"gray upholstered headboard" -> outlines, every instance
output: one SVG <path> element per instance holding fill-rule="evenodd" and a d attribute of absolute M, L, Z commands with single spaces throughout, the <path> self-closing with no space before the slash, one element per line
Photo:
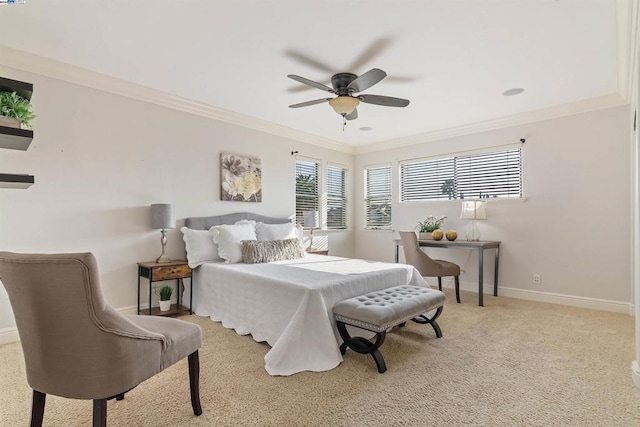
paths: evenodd
<path fill-rule="evenodd" d="M 248 212 L 240 212 L 229 214 L 216 216 L 202 217 L 192 217 L 186 218 L 185 225 L 189 228 L 199 230 L 207 230 L 213 226 L 225 224 L 233 224 L 237 221 L 242 220 L 252 220 L 265 223 L 275 224 L 291 222 L 291 218 L 284 218 L 270 217 Z"/>

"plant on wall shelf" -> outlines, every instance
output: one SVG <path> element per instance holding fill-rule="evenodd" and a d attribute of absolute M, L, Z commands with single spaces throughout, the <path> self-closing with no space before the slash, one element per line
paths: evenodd
<path fill-rule="evenodd" d="M 0 115 L 19 120 L 26 128 L 31 128 L 30 121 L 36 117 L 32 111 L 30 101 L 14 92 L 0 91 Z"/>
<path fill-rule="evenodd" d="M 446 216 L 441 217 L 437 217 L 432 215 L 428 215 L 424 221 L 418 222 L 418 228 L 419 232 L 424 233 L 432 232 L 440 228 L 446 218 Z"/>

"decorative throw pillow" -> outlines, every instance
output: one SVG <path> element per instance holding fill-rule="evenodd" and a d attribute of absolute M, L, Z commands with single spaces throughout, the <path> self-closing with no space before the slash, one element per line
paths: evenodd
<path fill-rule="evenodd" d="M 283 240 L 293 238 L 298 238 L 302 244 L 304 244 L 302 226 L 292 223 L 268 224 L 259 222 L 255 224 L 256 230 L 257 240 Z"/>
<path fill-rule="evenodd" d="M 218 246 L 218 252 L 220 257 L 225 260 L 225 263 L 237 263 L 242 261 L 241 240 L 256 240 L 255 227 L 251 224 L 237 224 L 235 225 L 223 225 L 213 226 L 211 229 L 214 235 L 213 239 Z"/>
<path fill-rule="evenodd" d="M 182 227 L 183 239 L 185 243 L 188 264 L 190 268 L 195 268 L 206 262 L 220 259 L 217 246 L 214 242 L 212 230 L 196 230 L 185 227 Z"/>
<path fill-rule="evenodd" d="M 275 261 L 295 259 L 301 258 L 305 256 L 305 252 L 298 238 L 294 238 L 282 240 L 274 240 L 242 241 L 241 251 L 244 262 L 248 264 L 270 262 Z"/>

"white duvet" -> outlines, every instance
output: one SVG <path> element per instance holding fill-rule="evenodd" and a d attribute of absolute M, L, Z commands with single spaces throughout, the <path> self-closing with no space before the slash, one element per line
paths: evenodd
<path fill-rule="evenodd" d="M 407 284 L 419 286 L 429 286 L 412 266 L 310 254 L 301 259 L 260 264 L 227 264 L 211 262 L 202 265 L 194 270 L 194 310 L 197 315 L 207 316 L 242 335 L 251 334 L 256 341 L 265 341 L 272 347 L 265 357 L 265 369 L 271 375 L 289 375 L 303 371 L 325 371 L 335 368 L 342 360 L 339 348 L 340 338 L 336 330 L 332 310 L 335 303 L 344 299 L 393 286 Z"/>

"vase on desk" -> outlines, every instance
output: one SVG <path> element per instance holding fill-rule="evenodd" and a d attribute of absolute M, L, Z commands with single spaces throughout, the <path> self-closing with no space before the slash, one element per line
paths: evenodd
<path fill-rule="evenodd" d="M 419 240 L 433 240 L 431 232 L 419 232 L 419 237 L 418 235 Z"/>

